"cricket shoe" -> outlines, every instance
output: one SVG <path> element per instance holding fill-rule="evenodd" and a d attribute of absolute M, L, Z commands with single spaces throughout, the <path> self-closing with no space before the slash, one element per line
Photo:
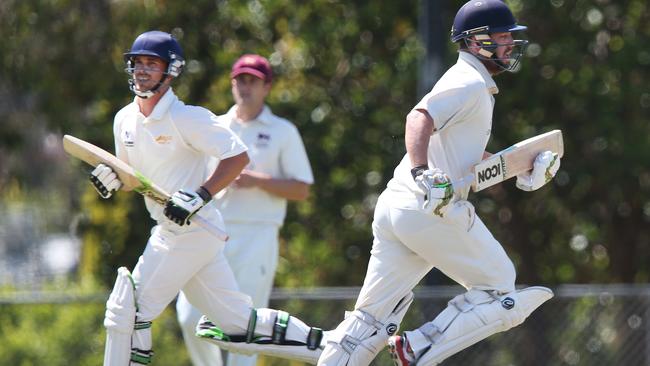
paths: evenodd
<path fill-rule="evenodd" d="M 413 352 L 408 344 L 408 340 L 403 336 L 391 336 L 388 341 L 388 345 L 390 354 L 393 361 L 396 366 L 411 366 L 416 365 L 414 356 Z"/>

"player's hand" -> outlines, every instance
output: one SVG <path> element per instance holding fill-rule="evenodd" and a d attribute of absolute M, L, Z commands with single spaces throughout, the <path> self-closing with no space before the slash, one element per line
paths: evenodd
<path fill-rule="evenodd" d="M 190 218 L 195 215 L 198 211 L 210 201 L 212 197 L 208 191 L 205 188 L 201 187 L 195 192 L 181 189 L 172 195 L 166 203 L 163 213 L 169 219 L 179 225 L 182 226 L 190 223 Z"/>
<path fill-rule="evenodd" d="M 122 187 L 122 183 L 117 176 L 117 175 L 112 168 L 104 164 L 100 163 L 90 174 L 90 181 L 95 189 L 99 194 L 102 198 L 106 199 L 112 196 L 114 192 L 118 190 Z"/>
<path fill-rule="evenodd" d="M 421 208 L 424 212 L 438 216 L 443 217 L 453 197 L 454 191 L 453 187 L 448 176 L 439 169 L 432 169 L 421 170 L 413 172 L 414 179 L 417 185 L 421 188 L 425 195 L 425 199 Z"/>
<path fill-rule="evenodd" d="M 250 188 L 258 186 L 261 179 L 269 179 L 270 177 L 269 175 L 259 172 L 244 169 L 234 181 L 233 179 L 232 185 L 236 188 Z"/>
<path fill-rule="evenodd" d="M 533 191 L 538 189 L 547 183 L 551 181 L 556 174 L 560 166 L 560 158 L 557 153 L 554 153 L 550 151 L 545 151 L 537 155 L 535 159 L 532 171 L 528 171 L 517 176 L 516 185 L 519 189 L 526 191 Z"/>

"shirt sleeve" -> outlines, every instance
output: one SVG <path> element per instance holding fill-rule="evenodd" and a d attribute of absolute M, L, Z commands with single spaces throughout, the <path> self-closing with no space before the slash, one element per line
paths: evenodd
<path fill-rule="evenodd" d="M 459 117 L 465 111 L 472 108 L 477 102 L 478 97 L 476 93 L 477 88 L 470 86 L 460 86 L 456 88 L 453 88 L 442 91 L 433 90 L 424 97 L 413 109 L 422 109 L 427 111 L 433 120 L 435 129 L 439 131 L 463 119 L 453 117 Z"/>
<path fill-rule="evenodd" d="M 297 180 L 309 184 L 313 184 L 314 180 L 309 160 L 301 137 L 297 128 L 293 124 L 289 124 L 286 134 L 286 141 L 280 155 L 280 167 L 284 178 Z"/>
<path fill-rule="evenodd" d="M 181 123 L 187 123 L 183 128 L 178 128 L 186 144 L 196 150 L 217 158 L 221 160 L 236 156 L 248 150 L 239 137 L 235 135 L 229 127 L 218 121 L 218 117 L 206 109 L 199 107 L 194 107 L 191 118 L 184 118 L 184 121 L 178 121 L 177 126 Z"/>

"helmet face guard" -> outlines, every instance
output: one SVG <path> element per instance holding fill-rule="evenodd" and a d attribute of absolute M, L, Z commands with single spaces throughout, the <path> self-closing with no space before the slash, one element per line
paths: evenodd
<path fill-rule="evenodd" d="M 129 52 L 124 54 L 126 65 L 125 71 L 129 74 L 129 88 L 133 93 L 142 98 L 148 98 L 157 93 L 159 89 L 163 84 L 167 76 L 176 77 L 180 75 L 185 64 L 183 53 L 179 43 L 171 34 L 158 31 L 150 31 L 142 34 L 136 38 Z M 167 68 L 158 84 L 149 90 L 138 90 L 135 86 L 135 63 L 134 61 L 137 56 L 149 56 L 159 58 L 167 63 Z"/>
<path fill-rule="evenodd" d="M 521 60 L 528 46 L 528 40 L 515 39 L 510 43 L 497 43 L 487 32 L 487 30 L 481 30 L 481 33 L 477 32 L 468 34 L 468 36 L 460 39 L 465 42 L 466 48 L 476 50 L 475 56 L 482 60 L 491 62 L 504 71 L 512 72 L 516 72 L 520 69 Z M 499 46 L 513 47 L 510 53 L 507 57 L 498 57 L 496 51 Z"/>
<path fill-rule="evenodd" d="M 480 59 L 494 64 L 502 70 L 513 72 L 518 70 L 523 55 L 528 44 L 528 40 L 516 40 L 508 44 L 500 44 L 491 39 L 490 34 L 506 32 L 512 33 L 526 30 L 527 26 L 519 25 L 507 5 L 500 0 L 470 0 L 460 8 L 456 15 L 451 32 L 451 42 L 464 42 L 468 49 L 475 50 L 474 54 Z M 512 51 L 508 57 L 500 58 L 496 57 L 496 49 L 500 46 L 512 46 Z"/>

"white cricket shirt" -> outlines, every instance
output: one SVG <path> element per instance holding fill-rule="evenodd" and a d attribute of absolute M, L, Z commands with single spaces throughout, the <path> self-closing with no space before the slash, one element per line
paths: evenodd
<path fill-rule="evenodd" d="M 302 139 L 297 128 L 289 121 L 273 114 L 268 106 L 264 106 L 262 112 L 253 120 L 244 122 L 239 120 L 236 115 L 237 106 L 233 106 L 226 114 L 218 117 L 219 122 L 231 129 L 247 146 L 250 162 L 246 169 L 267 174 L 275 178 L 297 180 L 311 185 L 314 180 L 312 172 Z M 224 218 L 228 222 L 263 222 L 282 225 L 286 214 L 287 199 L 276 196 L 257 187 L 247 188 L 235 188 L 231 185 L 217 196 L 217 205 Z"/>
<path fill-rule="evenodd" d="M 221 160 L 238 155 L 247 150 L 239 138 L 223 124 L 218 123 L 216 115 L 202 107 L 187 105 L 180 101 L 170 88 L 156 105 L 150 116 L 146 117 L 140 112 L 135 100 L 117 113 L 114 120 L 114 134 L 117 157 L 128 163 L 135 169 L 171 195 L 180 189 L 196 190 L 214 171 L 214 158 Z M 171 223 L 163 216 L 163 207 L 157 204 L 149 198 L 145 198 L 146 207 L 155 221 Z M 201 214 L 208 218 L 218 215 L 212 203 L 202 209 Z"/>
<path fill-rule="evenodd" d="M 471 168 L 481 160 L 491 134 L 492 118 L 494 103 L 493 94 L 498 93 L 498 88 L 484 65 L 475 57 L 468 52 L 460 51 L 457 63 L 444 74 L 431 90 L 413 109 L 426 110 L 433 119 L 435 130 L 430 138 L 428 148 L 428 164 L 430 168 L 438 168 L 449 175 L 453 182 L 459 182 L 454 186 L 457 199 L 466 199 L 469 192 L 471 181 Z M 407 153 L 394 171 L 394 176 L 388 184 L 388 189 L 395 197 L 394 203 L 404 208 L 418 208 L 422 199 L 422 191 L 415 183 L 410 172 L 412 167 Z"/>

